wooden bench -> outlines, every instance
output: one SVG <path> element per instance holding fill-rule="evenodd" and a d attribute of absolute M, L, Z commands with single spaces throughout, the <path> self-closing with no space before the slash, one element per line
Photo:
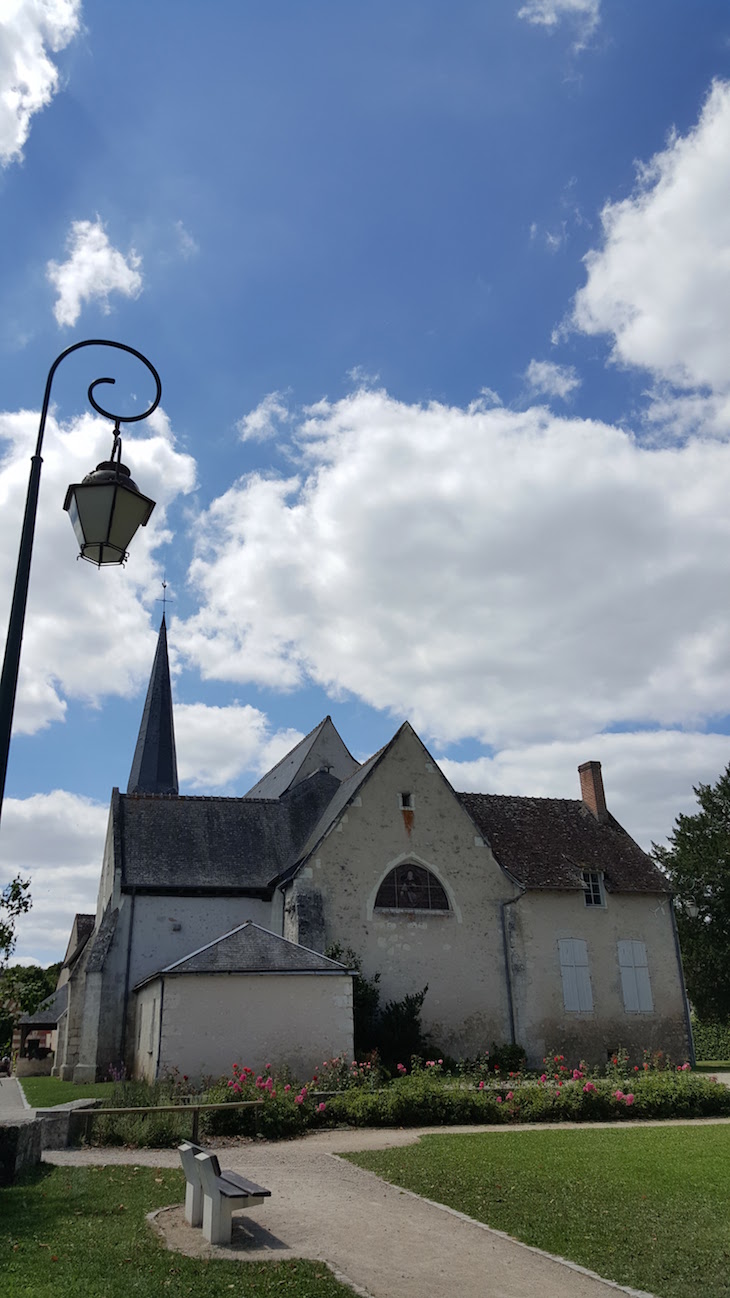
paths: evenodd
<path fill-rule="evenodd" d="M 250 1208 L 261 1204 L 272 1192 L 229 1170 L 221 1171 L 217 1157 L 199 1146 L 186 1141 L 179 1149 L 186 1180 L 185 1219 L 193 1226 L 202 1226 L 204 1237 L 213 1244 L 230 1244 L 232 1225 L 232 1212 L 239 1208 Z"/>

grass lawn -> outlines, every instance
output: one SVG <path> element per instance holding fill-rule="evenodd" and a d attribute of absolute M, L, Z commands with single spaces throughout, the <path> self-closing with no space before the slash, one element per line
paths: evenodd
<path fill-rule="evenodd" d="M 730 1072 L 730 1061 L 697 1061 L 694 1067 L 694 1071 L 703 1073 Z"/>
<path fill-rule="evenodd" d="M 555 1131 L 502 1131 L 491 1134 L 427 1136 L 416 1146 L 348 1155 L 352 1161 L 396 1184 L 443 1203 L 522 1240 L 586 1266 L 606 1278 L 650 1292 L 662 1298 L 687 1298 L 687 1294 L 702 1294 L 704 1298 L 730 1297 L 730 1125 Z"/>
<path fill-rule="evenodd" d="M 52 1077 L 28 1077 L 21 1080 L 21 1085 L 28 1103 L 33 1108 L 48 1108 L 77 1099 L 92 1098 L 104 1098 L 111 1095 L 115 1082 L 91 1083 L 84 1085 L 65 1081 Z"/>
<path fill-rule="evenodd" d="M 253 1298 L 275 1295 L 290 1298 L 352 1298 L 351 1290 L 338 1283 L 324 1264 L 303 1261 L 255 1264 L 196 1260 L 163 1249 L 144 1219 L 146 1211 L 184 1199 L 184 1179 L 180 1171 L 125 1166 L 109 1168 L 45 1167 L 33 1172 L 20 1184 L 0 1190 L 0 1286 L 4 1298 L 73 1298 L 86 1294 L 96 1298 L 184 1298 L 231 1298 L 231 1291 Z"/>

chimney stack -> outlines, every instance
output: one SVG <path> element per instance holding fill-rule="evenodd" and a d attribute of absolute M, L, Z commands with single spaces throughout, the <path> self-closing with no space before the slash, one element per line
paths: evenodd
<path fill-rule="evenodd" d="M 608 820 L 608 813 L 601 771 L 601 763 L 597 761 L 588 761 L 578 766 L 581 788 L 582 801 L 600 823 Z"/>

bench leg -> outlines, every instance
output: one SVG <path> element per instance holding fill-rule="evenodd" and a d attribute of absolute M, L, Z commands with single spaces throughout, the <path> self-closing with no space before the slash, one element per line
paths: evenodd
<path fill-rule="evenodd" d="M 206 1194 L 203 1203 L 203 1235 L 211 1244 L 229 1244 L 231 1240 L 233 1204 L 225 1196 L 217 1194 L 214 1198 Z"/>
<path fill-rule="evenodd" d="M 192 1227 L 201 1227 L 203 1220 L 203 1195 L 202 1186 L 187 1182 L 186 1188 L 185 1207 L 185 1219 Z"/>

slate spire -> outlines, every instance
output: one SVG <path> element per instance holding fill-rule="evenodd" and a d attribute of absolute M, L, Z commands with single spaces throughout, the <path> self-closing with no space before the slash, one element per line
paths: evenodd
<path fill-rule="evenodd" d="M 126 793 L 178 794 L 178 780 L 165 616 L 163 612 L 155 656 L 128 785 Z"/>

